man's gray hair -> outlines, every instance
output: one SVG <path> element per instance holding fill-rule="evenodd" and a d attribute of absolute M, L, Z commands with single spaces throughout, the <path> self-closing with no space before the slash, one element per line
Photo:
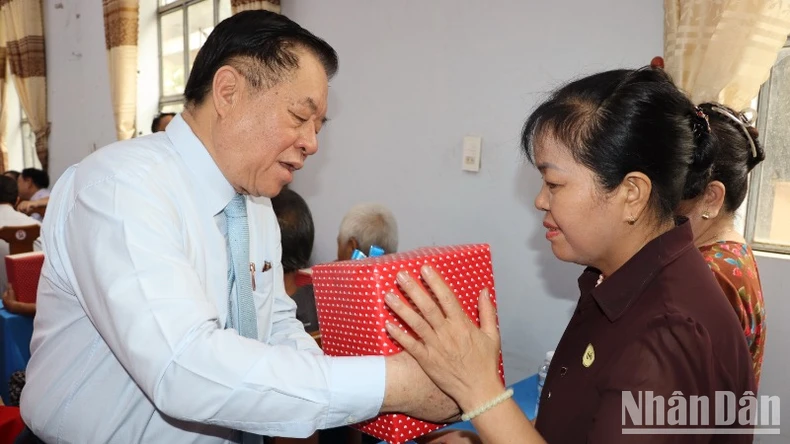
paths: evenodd
<path fill-rule="evenodd" d="M 397 252 L 398 246 L 398 231 L 396 219 L 391 211 L 383 205 L 373 203 L 357 204 L 345 215 L 341 223 L 339 233 L 339 243 L 346 244 L 353 236 L 357 241 L 359 250 L 368 255 L 371 245 L 381 247 L 387 254 Z"/>

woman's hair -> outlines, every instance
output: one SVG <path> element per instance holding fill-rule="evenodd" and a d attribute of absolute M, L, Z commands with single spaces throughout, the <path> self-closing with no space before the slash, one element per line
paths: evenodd
<path fill-rule="evenodd" d="M 734 213 L 743 202 L 746 196 L 748 185 L 748 176 L 752 169 L 765 159 L 765 153 L 758 139 L 758 132 L 749 122 L 742 113 L 738 113 L 726 106 L 716 103 L 704 103 L 699 106 L 709 117 L 711 129 L 716 139 L 712 172 L 709 181 L 719 181 L 725 185 L 724 211 L 728 213 Z M 691 199 L 698 197 L 704 190 L 704 186 L 702 189 L 688 188 L 684 194 L 684 198 Z"/>
<path fill-rule="evenodd" d="M 284 273 L 290 273 L 308 267 L 314 241 L 315 231 L 314 224 L 311 212 L 306 202 L 299 194 L 285 187 L 277 196 L 271 199 L 273 210 L 277 218 L 281 233 L 282 254 L 281 261 Z"/>
<path fill-rule="evenodd" d="M 613 70 L 589 76 L 572 82 L 555 91 L 547 100 L 538 106 L 525 123 L 522 134 L 522 147 L 530 162 L 534 164 L 534 148 L 546 138 L 553 138 L 566 147 L 576 161 L 594 172 L 602 189 L 608 192 L 614 190 L 630 172 L 642 172 L 653 182 L 649 205 L 660 221 L 671 219 L 686 190 L 700 192 L 710 180 L 714 151 L 714 137 L 710 130 L 707 118 L 673 83 L 670 77 L 662 70 L 648 67 L 636 70 Z"/>

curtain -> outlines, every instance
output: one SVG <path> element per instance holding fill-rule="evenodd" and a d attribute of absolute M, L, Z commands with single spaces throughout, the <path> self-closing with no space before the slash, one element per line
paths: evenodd
<path fill-rule="evenodd" d="M 232 14 L 236 14 L 238 12 L 248 10 L 266 10 L 277 13 L 281 13 L 280 0 L 231 0 L 231 4 Z"/>
<path fill-rule="evenodd" d="M 10 65 L 11 75 L 23 109 L 27 115 L 36 138 L 36 151 L 43 170 L 48 170 L 48 140 L 50 125 L 47 119 L 46 76 L 45 41 L 44 43 L 42 4 L 41 0 L 0 0 L 0 21 L 5 36 L 7 53 L 6 57 Z"/>
<path fill-rule="evenodd" d="M 6 171 L 8 163 L 8 154 L 7 145 L 5 141 L 5 135 L 7 124 L 7 113 L 5 108 L 6 92 L 6 74 L 7 70 L 6 65 L 6 47 L 3 27 L 0 25 L 0 171 Z"/>
<path fill-rule="evenodd" d="M 665 68 L 675 81 L 695 102 L 717 101 L 738 110 L 748 108 L 759 92 L 760 87 L 767 79 L 778 54 L 790 32 L 790 0 L 664 0 L 665 15 L 664 26 L 665 33 L 664 50 Z"/>
<path fill-rule="evenodd" d="M 121 140 L 132 138 L 135 134 L 136 116 L 137 74 L 137 56 L 139 9 L 139 0 L 103 0 L 105 40 L 108 57 L 108 63 L 110 78 L 111 97 L 117 138 Z"/>

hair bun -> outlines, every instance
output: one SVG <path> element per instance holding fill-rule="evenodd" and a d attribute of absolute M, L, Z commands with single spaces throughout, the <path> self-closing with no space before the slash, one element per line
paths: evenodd
<path fill-rule="evenodd" d="M 709 182 L 712 174 L 712 169 L 715 158 L 715 137 L 711 130 L 709 119 L 706 113 L 700 107 L 694 107 L 690 117 L 694 143 L 694 148 L 690 162 L 683 194 L 684 200 L 698 196 Z"/>

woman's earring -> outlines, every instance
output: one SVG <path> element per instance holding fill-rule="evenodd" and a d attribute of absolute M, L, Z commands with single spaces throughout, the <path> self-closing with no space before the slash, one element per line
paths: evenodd
<path fill-rule="evenodd" d="M 704 220 L 709 220 L 711 216 L 710 215 L 709 211 L 706 210 L 702 212 L 701 218 Z"/>
<path fill-rule="evenodd" d="M 628 219 L 627 221 L 629 225 L 634 225 L 636 223 L 637 219 L 635 216 L 631 215 Z"/>

